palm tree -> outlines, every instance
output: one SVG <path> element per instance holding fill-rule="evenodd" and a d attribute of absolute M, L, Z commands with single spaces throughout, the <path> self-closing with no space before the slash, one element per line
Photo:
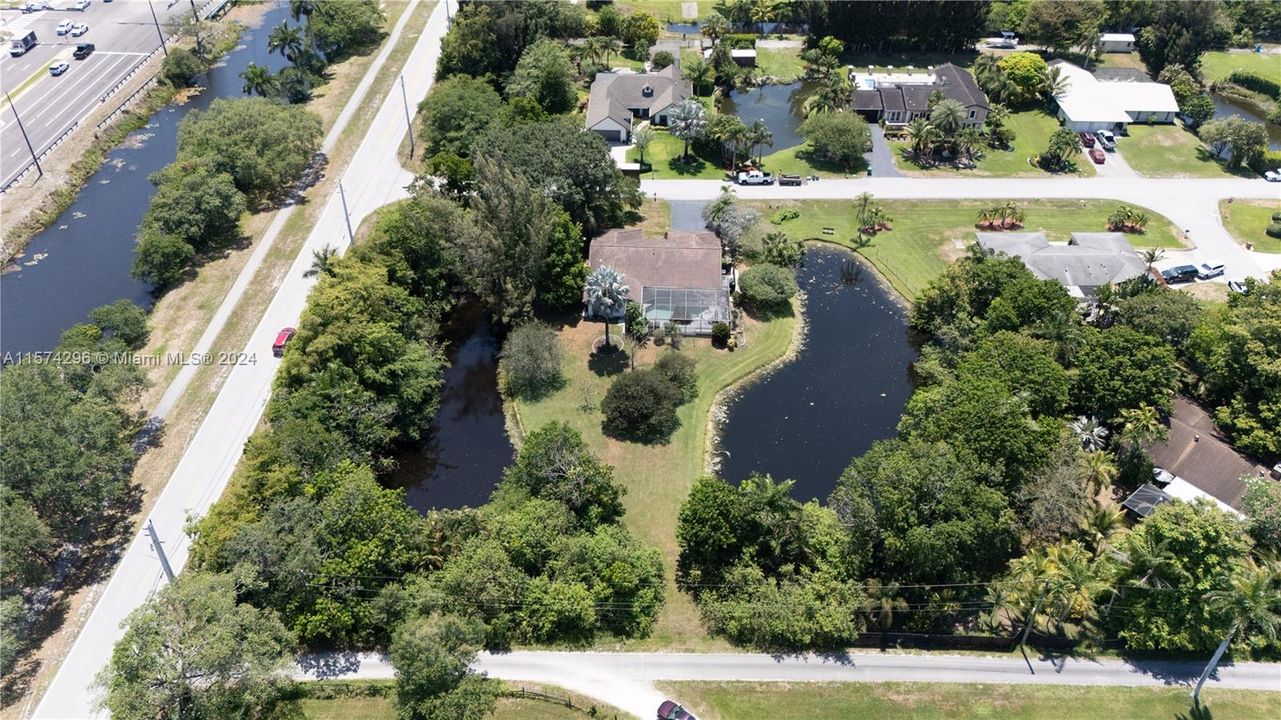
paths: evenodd
<path fill-rule="evenodd" d="M 700 27 L 701 34 L 712 40 L 714 47 L 718 39 L 731 31 L 730 23 L 724 16 L 718 13 L 713 13 L 706 19 L 702 23 Z"/>
<path fill-rule="evenodd" d="M 1260 566 L 1248 557 L 1244 563 L 1231 574 L 1227 588 L 1210 592 L 1206 597 L 1213 609 L 1231 619 L 1227 633 L 1198 680 L 1191 696 L 1195 703 L 1199 703 L 1199 694 L 1204 683 L 1217 665 L 1235 635 L 1253 629 L 1271 643 L 1275 643 L 1281 630 L 1281 574 L 1267 565 Z"/>
<path fill-rule="evenodd" d="M 1122 410 L 1120 414 L 1122 437 L 1128 442 L 1135 445 L 1141 445 L 1150 440 L 1163 438 L 1167 433 L 1166 429 L 1156 408 L 1150 405 L 1144 404 L 1139 407 Z"/>
<path fill-rule="evenodd" d="M 966 108 L 958 101 L 950 99 L 944 99 L 935 105 L 929 116 L 929 123 L 940 130 L 945 136 L 950 137 L 962 128 L 967 118 Z"/>
<path fill-rule="evenodd" d="M 883 585 L 876 578 L 868 581 L 863 607 L 869 626 L 874 625 L 879 629 L 884 644 L 884 635 L 893 627 L 895 613 L 909 611 L 909 604 L 901 597 L 899 585 L 893 582 Z"/>
<path fill-rule="evenodd" d="M 586 293 L 589 312 L 602 318 L 605 323 L 606 348 L 610 347 L 610 322 L 620 316 L 629 296 L 629 287 L 623 282 L 624 276 L 611 266 L 603 265 L 588 275 L 586 286 Z"/>
<path fill-rule="evenodd" d="M 967 161 L 972 161 L 975 157 L 980 155 L 983 142 L 983 132 L 975 127 L 964 127 L 953 136 L 953 144 L 958 157 Z"/>
<path fill-rule="evenodd" d="M 585 39 L 582 44 L 582 51 L 583 57 L 594 64 L 598 64 L 600 59 L 603 54 L 603 44 L 604 38 L 593 36 Z"/>
<path fill-rule="evenodd" d="M 1120 554 L 1120 558 L 1129 568 L 1129 574 L 1135 578 L 1135 585 L 1142 588 L 1159 589 L 1173 587 L 1188 578 L 1186 571 L 1182 569 L 1178 556 L 1167 548 L 1167 543 L 1163 541 L 1155 544 L 1146 536 L 1131 535 L 1126 551 Z"/>
<path fill-rule="evenodd" d="M 334 261 L 337 257 L 337 252 L 334 247 L 327 245 L 321 249 L 313 251 L 312 254 L 313 259 L 309 268 L 304 272 L 303 277 L 308 278 L 324 275 L 333 276 L 333 267 Z"/>
<path fill-rule="evenodd" d="M 980 54 L 973 64 L 973 73 L 977 82 L 982 85 L 992 78 L 995 73 L 999 71 L 998 64 L 999 58 L 993 55 L 987 54 Z"/>
<path fill-rule="evenodd" d="M 608 67 L 610 58 L 614 54 L 622 53 L 623 45 L 619 39 L 611 37 L 601 39 L 600 46 L 605 58 L 605 63 Z"/>
<path fill-rule="evenodd" d="M 1059 128 L 1051 136 L 1045 157 L 1051 167 L 1055 169 L 1065 167 L 1076 153 L 1080 152 L 1082 147 L 1080 138 L 1076 133 L 1064 128 Z"/>
<path fill-rule="evenodd" d="M 1091 452 L 1086 454 L 1085 461 L 1086 478 L 1090 485 L 1092 490 L 1096 495 L 1113 482 L 1118 475 L 1118 468 L 1107 453 L 1101 452 Z"/>
<path fill-rule="evenodd" d="M 849 106 L 853 96 L 853 86 L 843 73 L 833 72 L 828 75 L 825 83 L 806 99 L 802 105 L 803 115 L 808 116 L 815 113 L 833 112 L 842 110 Z"/>
<path fill-rule="evenodd" d="M 690 81 L 695 92 L 698 93 L 700 88 L 705 89 L 713 84 L 715 76 L 715 70 L 708 61 L 702 58 L 698 58 L 688 63 L 682 72 L 684 79 Z"/>
<path fill-rule="evenodd" d="M 776 16 L 776 12 L 772 2 L 769 0 L 756 0 L 751 7 L 750 15 L 753 22 L 759 26 L 759 34 L 764 35 L 764 24 L 773 20 Z"/>
<path fill-rule="evenodd" d="M 1081 444 L 1082 449 L 1092 453 L 1105 449 L 1107 440 L 1108 430 L 1093 416 L 1087 417 L 1083 415 L 1078 417 L 1070 424 L 1070 428 Z"/>
<path fill-rule="evenodd" d="M 1145 250 L 1141 253 L 1141 257 L 1145 262 L 1147 266 L 1147 271 L 1151 273 L 1154 264 L 1164 258 L 1164 249 L 1153 247 Z"/>
<path fill-rule="evenodd" d="M 247 95 L 258 95 L 264 97 L 271 97 L 277 94 L 279 90 L 279 84 L 276 78 L 268 68 L 251 62 L 240 75 L 244 82 L 241 90 Z"/>
<path fill-rule="evenodd" d="M 268 38 L 268 52 L 279 52 L 290 63 L 296 65 L 301 57 L 304 46 L 304 39 L 300 30 L 297 26 L 291 26 L 284 22 L 272 30 Z"/>
<path fill-rule="evenodd" d="M 1125 511 L 1114 506 L 1096 503 L 1092 503 L 1082 514 L 1081 525 L 1089 536 L 1097 556 L 1110 545 L 1111 538 L 1125 526 Z"/>
<path fill-rule="evenodd" d="M 669 116 L 669 128 L 672 135 L 683 140 L 684 144 L 682 158 L 688 157 L 690 142 L 703 136 L 707 125 L 706 111 L 703 105 L 692 98 L 688 98 L 673 108 Z"/>
<path fill-rule="evenodd" d="M 639 161 L 642 166 L 645 162 L 645 153 L 647 149 L 652 142 L 654 133 L 651 127 L 647 123 L 638 128 L 633 134 L 633 143 L 636 147 L 639 153 Z"/>
<path fill-rule="evenodd" d="M 761 159 L 759 148 L 763 146 L 773 147 L 773 135 L 766 125 L 763 120 L 758 119 L 749 126 L 746 133 L 749 149 L 756 152 L 756 162 L 759 166 Z"/>
<path fill-rule="evenodd" d="M 918 118 L 908 123 L 906 131 L 912 144 L 912 149 L 914 157 L 918 163 L 923 163 L 925 158 L 931 154 L 936 143 L 942 139 L 942 133 L 923 118 Z"/>
<path fill-rule="evenodd" d="M 1053 99 L 1062 96 L 1070 87 L 1070 79 L 1062 74 L 1062 70 L 1060 66 L 1055 65 L 1048 68 L 1046 72 L 1045 81 L 1045 90 L 1047 95 Z"/>

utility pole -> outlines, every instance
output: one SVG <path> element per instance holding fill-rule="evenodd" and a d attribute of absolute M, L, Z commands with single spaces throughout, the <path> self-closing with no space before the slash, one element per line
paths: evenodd
<path fill-rule="evenodd" d="M 404 102 L 404 106 L 410 147 L 409 148 L 409 158 L 413 159 L 415 152 L 414 139 L 414 135 L 409 107 L 408 105 L 403 73 L 400 76 L 400 87 L 402 91 L 402 98 Z"/>
<path fill-rule="evenodd" d="M 1034 606 L 1026 624 L 1020 640 L 1019 647 L 1020 651 L 1025 653 L 1024 648 L 1032 627 L 1034 625 L 1037 614 L 1048 590 L 1046 586 L 1049 583 L 1043 583 L 1043 589 Z"/>
<path fill-rule="evenodd" d="M 160 46 L 163 51 L 166 58 L 168 57 L 168 53 L 163 32 L 162 32 L 156 15 L 151 0 L 148 0 L 148 4 L 158 36 L 160 40 Z"/>
<path fill-rule="evenodd" d="M 1230 629 L 1227 635 L 1219 646 L 1200 676 L 1191 694 L 1193 700 L 1195 705 L 1199 706 L 1199 695 L 1204 684 L 1224 654 L 1237 630 L 1237 625 L 1234 624 Z"/>
<path fill-rule="evenodd" d="M 147 531 L 150 536 L 153 546 L 156 551 L 163 570 L 170 585 L 174 582 L 174 574 L 170 565 L 166 554 L 155 529 L 153 522 L 149 519 L 146 527 Z"/>
<path fill-rule="evenodd" d="M 31 155 L 39 176 L 42 177 L 43 173 L 36 154 L 23 125 L 18 115 L 16 106 L 7 90 L 5 93 L 6 97 Z"/>
<path fill-rule="evenodd" d="M 354 234 L 352 230 L 348 209 L 345 197 L 345 192 L 341 180 L 339 180 L 338 184 L 344 215 L 349 236 L 349 242 L 354 245 Z"/>
<path fill-rule="evenodd" d="M 193 32 L 195 37 L 197 52 L 203 56 L 203 51 L 202 40 L 200 34 L 200 25 L 201 19 L 194 0 L 189 0 L 191 7 L 194 21 L 193 26 Z"/>

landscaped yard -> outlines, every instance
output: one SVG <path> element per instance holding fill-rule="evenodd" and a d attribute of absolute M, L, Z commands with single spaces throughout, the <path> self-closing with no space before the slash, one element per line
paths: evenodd
<path fill-rule="evenodd" d="M 683 683 L 664 683 L 662 687 L 703 720 L 773 720 L 784 716 L 811 720 L 937 720 L 991 718 L 1006 720 L 1096 720 L 1100 718 L 1124 718 L 1128 720 L 1249 720 L 1275 716 L 1279 695 L 1267 692 L 1206 689 L 1202 695 L 1204 715 L 1191 712 L 1187 688 L 1122 688 L 1100 687 L 894 683 Z"/>
<path fill-rule="evenodd" d="M 699 152 L 695 145 L 691 144 L 689 160 L 680 161 L 684 146 L 683 141 L 671 135 L 666 129 L 654 128 L 654 138 L 644 155 L 652 170 L 643 177 L 662 179 L 726 179 L 726 171 L 719 166 L 717 157 Z M 851 173 L 845 173 L 841 167 L 827 161 L 809 157 L 810 146 L 803 144 L 764 154 L 760 166 L 767 172 L 806 175 L 817 175 L 821 177 L 852 177 L 866 173 L 866 164 L 860 161 Z M 639 162 L 640 152 L 634 147 L 628 151 L 627 158 L 629 162 Z"/>
<path fill-rule="evenodd" d="M 958 170 L 945 166 L 923 169 L 911 162 L 906 154 L 910 152 L 910 143 L 906 139 L 889 142 L 898 169 L 909 174 L 927 176 L 949 175 L 954 176 L 1046 176 L 1046 172 L 1030 164 L 1028 158 L 1034 158 L 1047 149 L 1050 136 L 1061 126 L 1055 117 L 1041 110 L 1011 113 L 1008 123 L 1016 135 L 1011 150 L 994 150 L 986 147 L 984 157 L 977 161 L 974 170 Z M 1077 159 L 1077 173 L 1083 176 L 1092 176 L 1097 173 L 1086 155 L 1082 154 Z"/>
<path fill-rule="evenodd" d="M 1235 70 L 1243 70 L 1255 72 L 1267 77 L 1281 77 L 1281 55 L 1269 53 L 1215 51 L 1203 53 L 1201 60 L 1202 77 L 1207 84 L 1224 79 Z"/>
<path fill-rule="evenodd" d="M 1232 202 L 1220 201 L 1220 210 L 1224 225 L 1239 243 L 1253 243 L 1253 249 L 1260 252 L 1281 253 L 1281 240 L 1266 235 L 1265 228 L 1272 222 L 1271 218 L 1272 214 L 1281 211 L 1281 202 L 1273 202 L 1262 200 L 1239 200 Z"/>
<path fill-rule="evenodd" d="M 804 62 L 799 58 L 800 48 L 788 47 L 784 48 L 757 48 L 757 67 L 760 74 L 776 78 L 785 83 L 800 77 L 804 71 Z"/>
<path fill-rule="evenodd" d="M 1154 177 L 1222 177 L 1229 174 L 1194 134 L 1177 125 L 1148 125 L 1132 124 L 1128 130 L 1128 136 L 1118 137 L 1118 150 L 1133 169 L 1143 175 Z"/>
<path fill-rule="evenodd" d="M 954 201 L 887 200 L 880 202 L 893 220 L 893 228 L 877 235 L 870 246 L 856 250 L 877 268 L 900 294 L 911 300 L 974 240 L 976 213 L 982 207 L 996 205 L 998 201 Z M 744 203 L 756 207 L 766 222 L 780 208 L 795 208 L 801 216 L 776 227 L 794 237 L 832 242 L 852 247 L 857 225 L 855 207 L 850 201 L 754 201 Z M 1102 200 L 1041 200 L 1015 202 L 1026 214 L 1024 231 L 1045 231 L 1050 240 L 1067 240 L 1073 231 L 1105 231 L 1107 218 L 1115 209 L 1118 203 Z M 1147 210 L 1150 218 L 1146 234 L 1130 236 L 1131 244 L 1138 248 L 1156 247 L 1181 248 L 1175 234 L 1177 229 L 1166 218 Z M 823 233 L 824 228 L 831 228 L 833 233 Z"/>
<path fill-rule="evenodd" d="M 663 551 L 668 579 L 664 607 L 651 638 L 626 643 L 627 647 L 678 650 L 728 649 L 728 644 L 705 637 L 697 609 L 689 598 L 675 588 L 674 573 L 677 552 L 675 526 L 677 514 L 695 478 L 704 473 L 709 408 L 718 391 L 785 354 L 790 344 L 795 322 L 791 316 L 763 322 L 746 321 L 746 344 L 733 352 L 713 349 L 707 339 L 686 338 L 681 353 L 697 360 L 698 398 L 678 409 L 681 425 L 666 445 L 643 445 L 606 438 L 601 431 L 602 416 L 598 408 L 615 374 L 624 371 L 625 360 L 622 355 L 608 363 L 599 363 L 589 358 L 593 341 L 604 334 L 604 325 L 574 316 L 555 322 L 564 356 L 565 387 L 537 402 L 509 401 L 507 407 L 515 410 L 517 427 L 524 433 L 553 421 L 563 421 L 578 430 L 591 448 L 615 469 L 617 479 L 627 488 L 625 523 L 634 534 Z M 637 366 L 648 365 L 662 352 L 676 352 L 666 347 L 651 346 L 638 354 Z"/>

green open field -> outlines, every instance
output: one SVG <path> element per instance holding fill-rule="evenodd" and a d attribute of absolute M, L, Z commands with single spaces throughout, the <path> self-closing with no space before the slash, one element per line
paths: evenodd
<path fill-rule="evenodd" d="M 1178 125 L 1151 125 L 1132 124 L 1128 129 L 1128 136 L 1117 137 L 1118 150 L 1133 169 L 1143 175 L 1153 177 L 1224 177 L 1230 174 L 1214 157 L 1194 134 Z M 1251 177 L 1255 174 L 1246 170 Z"/>
<path fill-rule="evenodd" d="M 1201 71 L 1203 79 L 1207 84 L 1224 79 L 1235 70 L 1245 70 L 1255 72 L 1268 77 L 1281 77 L 1281 54 L 1271 53 L 1264 54 L 1249 52 L 1214 51 L 1203 53 L 1201 59 Z"/>
<path fill-rule="evenodd" d="M 898 683 L 735 683 L 666 683 L 661 686 L 702 720 L 773 720 L 784 717 L 811 720 L 967 720 L 985 718 L 1012 720 L 1245 720 L 1276 717 L 1281 709 L 1281 694 L 1258 691 L 1231 691 L 1209 688 L 1202 693 L 1203 705 L 1199 712 L 1192 711 L 1186 688 L 1136 688 Z"/>
<path fill-rule="evenodd" d="M 995 205 L 998 201 L 957 201 L 887 200 L 880 202 L 893 219 L 893 229 L 877 234 L 870 246 L 856 250 L 873 264 L 898 292 L 911 300 L 974 240 L 976 213 L 980 207 Z M 776 227 L 792 236 L 836 243 L 852 248 L 857 224 L 855 206 L 849 201 L 808 200 L 804 201 L 756 201 L 745 203 L 757 208 L 766 222 L 780 208 L 794 208 L 801 216 Z M 1016 202 L 1026 214 L 1024 231 L 1045 231 L 1050 240 L 1067 240 L 1073 231 L 1102 231 L 1106 229 L 1106 219 L 1118 205 L 1111 200 L 1039 200 Z M 1148 211 L 1150 218 L 1146 234 L 1130 236 L 1131 244 L 1138 248 L 1154 247 L 1181 248 L 1175 234 L 1177 229 L 1164 216 Z M 832 234 L 824 233 L 823 228 L 832 228 Z"/>
<path fill-rule="evenodd" d="M 505 697 L 498 700 L 494 712 L 488 716 L 489 720 L 587 720 L 593 717 L 607 719 L 630 717 L 615 708 L 557 687 L 528 684 L 507 683 L 507 687 L 514 691 L 524 687 L 529 690 L 543 693 L 570 700 L 574 707 L 568 707 L 543 699 Z M 280 715 L 306 720 L 397 720 L 394 694 L 387 697 L 342 697 L 322 699 L 304 699 L 297 702 L 298 713 Z M 595 706 L 596 714 L 590 713 Z"/>
<path fill-rule="evenodd" d="M 1237 200 L 1231 203 L 1224 201 L 1220 201 L 1220 210 L 1224 225 L 1240 244 L 1253 243 L 1253 249 L 1260 252 L 1281 253 L 1281 239 L 1273 238 L 1265 234 L 1265 229 L 1271 222 L 1272 214 L 1281 210 L 1281 202 L 1272 202 L 1261 200 Z"/>
<path fill-rule="evenodd" d="M 977 161 L 974 170 L 958 170 L 948 167 L 920 168 L 909 160 L 910 144 L 906 139 L 889 142 L 898 169 L 912 175 L 929 176 L 1046 176 L 1046 172 L 1029 163 L 1029 158 L 1034 158 L 1047 148 L 1050 136 L 1060 127 L 1058 120 L 1052 115 L 1040 110 L 1011 113 L 1008 123 L 1016 135 L 1010 150 L 996 150 L 986 147 L 984 157 Z M 1094 176 L 1096 172 L 1091 162 L 1083 153 L 1077 160 L 1077 174 L 1084 176 Z"/>

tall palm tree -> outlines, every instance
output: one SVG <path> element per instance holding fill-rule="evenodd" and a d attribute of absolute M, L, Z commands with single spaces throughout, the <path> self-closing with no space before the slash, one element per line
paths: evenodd
<path fill-rule="evenodd" d="M 774 142 L 773 135 L 766 125 L 763 120 L 758 119 L 751 124 L 747 129 L 747 134 L 749 149 L 756 152 L 756 162 L 759 166 L 761 160 L 760 149 L 763 146 L 767 146 L 772 147 Z"/>
<path fill-rule="evenodd" d="M 264 97 L 273 97 L 279 92 L 279 84 L 277 79 L 268 68 L 251 62 L 240 75 L 243 81 L 242 91 L 247 95 L 258 95 Z"/>
<path fill-rule="evenodd" d="M 757 24 L 759 29 L 759 34 L 764 35 L 764 24 L 773 21 L 776 16 L 776 10 L 771 0 L 756 0 L 751 7 L 750 15 L 753 22 Z"/>
<path fill-rule="evenodd" d="M 1125 511 L 1112 505 L 1106 505 L 1092 502 L 1089 507 L 1082 513 L 1081 525 L 1089 537 L 1095 551 L 1096 555 L 1100 555 L 1111 543 L 1112 537 L 1125 527 Z"/>
<path fill-rule="evenodd" d="M 612 55 L 621 53 L 623 46 L 622 42 L 618 39 L 613 37 L 608 37 L 601 40 L 601 49 L 604 54 L 605 63 L 608 67 Z"/>
<path fill-rule="evenodd" d="M 962 128 L 967 118 L 966 108 L 958 101 L 950 99 L 944 99 L 935 105 L 929 116 L 929 123 L 940 130 L 945 136 L 950 137 Z"/>
<path fill-rule="evenodd" d="M 668 118 L 670 133 L 684 142 L 682 158 L 689 157 L 689 146 L 691 141 L 702 137 L 706 130 L 707 122 L 706 111 L 703 105 L 692 98 L 687 98 L 672 109 Z"/>
<path fill-rule="evenodd" d="M 985 84 L 995 73 L 999 71 L 998 66 L 999 58 L 993 55 L 987 54 L 980 54 L 973 64 L 973 73 L 976 80 L 980 85 Z"/>
<path fill-rule="evenodd" d="M 1167 434 L 1166 428 L 1161 421 L 1160 414 L 1154 406 L 1144 404 L 1139 407 L 1122 410 L 1120 414 L 1121 428 L 1121 436 L 1129 443 L 1140 445 L 1150 440 L 1161 438 Z"/>
<path fill-rule="evenodd" d="M 654 134 L 653 130 L 648 124 L 644 124 L 633 133 L 632 140 L 639 153 L 639 162 L 643 165 L 645 162 L 645 153 L 647 149 L 652 142 Z"/>
<path fill-rule="evenodd" d="M 603 47 L 603 38 L 597 36 L 593 36 L 585 39 L 582 44 L 582 49 L 583 57 L 594 64 L 598 63 L 604 52 Z"/>
<path fill-rule="evenodd" d="M 303 276 L 307 278 L 318 276 L 322 274 L 332 276 L 334 260 L 337 258 L 337 252 L 334 247 L 327 245 L 320 249 L 312 252 L 312 262 L 309 268 L 304 272 Z"/>
<path fill-rule="evenodd" d="M 1045 77 L 1045 89 L 1046 93 L 1051 99 L 1055 99 L 1065 94 L 1070 87 L 1071 82 L 1069 77 L 1063 75 L 1061 67 L 1057 65 L 1048 68 Z"/>
<path fill-rule="evenodd" d="M 1236 634 L 1254 630 L 1271 643 L 1275 643 L 1281 630 L 1281 574 L 1267 564 L 1261 566 L 1249 558 L 1231 574 L 1227 588 L 1208 593 L 1207 598 L 1212 608 L 1231 619 L 1227 633 L 1199 678 L 1192 693 L 1193 701 L 1199 703 L 1199 694 L 1204 683 L 1216 666 Z"/>
<path fill-rule="evenodd" d="M 702 58 L 698 58 L 688 63 L 682 71 L 683 78 L 690 81 L 695 92 L 698 94 L 700 89 L 705 89 L 709 87 L 713 84 L 715 76 L 715 71 L 711 64 L 706 60 Z"/>
<path fill-rule="evenodd" d="M 301 57 L 305 43 L 302 33 L 297 26 L 291 26 L 284 22 L 273 29 L 268 38 L 268 52 L 278 52 L 288 61 L 296 66 Z"/>
<path fill-rule="evenodd" d="M 1146 536 L 1130 535 L 1131 542 L 1127 543 L 1125 552 L 1119 556 L 1123 563 L 1129 566 L 1129 575 L 1134 578 L 1134 584 L 1141 588 L 1160 589 L 1173 587 L 1189 578 L 1186 571 L 1182 569 L 1179 558 L 1168 547 L 1166 542 L 1155 543 Z"/>
<path fill-rule="evenodd" d="M 610 347 L 610 322 L 620 317 L 629 297 L 630 289 L 624 282 L 624 276 L 611 266 L 603 265 L 588 275 L 586 286 L 586 293 L 589 312 L 602 318 L 605 324 L 606 347 Z"/>
<path fill-rule="evenodd" d="M 816 113 L 833 112 L 842 110 L 849 106 L 853 96 L 853 85 L 841 72 L 831 72 L 821 86 L 804 101 L 802 109 L 805 116 Z"/>
<path fill-rule="evenodd" d="M 714 46 L 719 39 L 731 31 L 730 23 L 724 16 L 718 13 L 713 13 L 707 19 L 703 20 L 700 29 L 702 35 L 711 39 Z"/>
<path fill-rule="evenodd" d="M 964 127 L 953 136 L 953 143 L 957 156 L 962 159 L 970 161 L 980 154 L 983 141 L 983 132 L 975 127 Z"/>
<path fill-rule="evenodd" d="M 895 613 L 906 612 L 910 609 L 905 599 L 900 595 L 901 590 L 898 584 L 893 582 L 882 585 L 879 580 L 873 579 L 868 582 L 866 590 L 866 597 L 863 606 L 869 625 L 877 627 L 883 637 L 893 626 Z"/>
<path fill-rule="evenodd" d="M 1092 491 L 1096 494 L 1113 482 L 1118 475 L 1118 468 L 1107 453 L 1101 452 L 1090 452 L 1086 454 L 1085 461 L 1086 478 L 1091 487 Z"/>
<path fill-rule="evenodd" d="M 1165 253 L 1162 248 L 1153 247 L 1145 250 L 1141 253 L 1141 257 L 1145 262 L 1147 266 L 1147 271 L 1150 273 L 1155 263 L 1164 258 Z"/>
<path fill-rule="evenodd" d="M 923 118 L 917 118 L 907 124 L 906 131 L 912 145 L 912 152 L 918 163 L 924 162 L 925 158 L 932 154 L 933 147 L 944 137 L 940 131 Z"/>
<path fill-rule="evenodd" d="M 1107 442 L 1108 430 L 1093 416 L 1088 417 L 1083 415 L 1077 417 L 1069 426 L 1081 444 L 1082 449 L 1092 453 L 1104 449 Z"/>

